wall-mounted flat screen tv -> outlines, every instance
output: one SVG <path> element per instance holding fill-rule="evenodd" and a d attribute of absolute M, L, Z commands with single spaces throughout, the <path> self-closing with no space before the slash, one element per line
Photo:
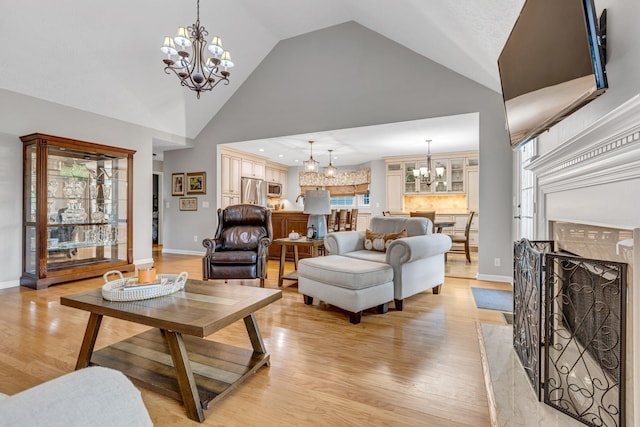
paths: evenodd
<path fill-rule="evenodd" d="M 512 148 L 523 144 L 551 127 L 604 92 L 608 88 L 599 30 L 593 0 L 526 0 L 519 16 L 499 57 L 498 62 L 507 122 Z"/>

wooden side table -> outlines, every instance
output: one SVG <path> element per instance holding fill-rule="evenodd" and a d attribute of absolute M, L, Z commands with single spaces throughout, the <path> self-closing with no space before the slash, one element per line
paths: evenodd
<path fill-rule="evenodd" d="M 309 239 L 305 237 L 300 237 L 299 239 L 281 238 L 272 240 L 272 244 L 276 244 L 280 246 L 280 260 L 278 282 L 279 287 L 283 286 L 283 279 L 298 281 L 298 277 L 297 270 L 299 257 L 298 254 L 298 247 L 311 247 L 312 257 L 317 257 L 319 254 L 319 249 L 323 246 L 324 242 L 323 239 Z M 294 271 L 284 274 L 284 267 L 285 263 L 287 246 L 293 246 L 294 254 Z"/>

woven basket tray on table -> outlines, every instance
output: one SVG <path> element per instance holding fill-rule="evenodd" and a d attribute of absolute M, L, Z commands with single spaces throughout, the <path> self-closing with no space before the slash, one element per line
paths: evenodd
<path fill-rule="evenodd" d="M 161 282 L 156 285 L 149 285 L 136 287 L 138 278 L 137 277 L 125 278 L 120 271 L 109 271 L 103 275 L 105 283 L 102 288 L 102 295 L 104 299 L 111 301 L 132 301 L 148 299 L 171 294 L 183 289 L 186 283 L 188 276 L 188 272 L 182 272 L 179 274 L 158 274 L 156 279 Z M 117 280 L 109 281 L 108 277 L 113 274 L 120 276 Z"/>

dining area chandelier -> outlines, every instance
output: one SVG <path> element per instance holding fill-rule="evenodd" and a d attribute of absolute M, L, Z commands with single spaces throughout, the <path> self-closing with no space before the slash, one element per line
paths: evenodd
<path fill-rule="evenodd" d="M 174 73 L 180 80 L 181 85 L 187 87 L 191 90 L 196 92 L 199 100 L 201 92 L 211 91 L 221 82 L 228 86 L 230 74 L 229 69 L 234 66 L 229 51 L 223 49 L 221 38 L 217 36 L 212 37 L 210 44 L 206 39 L 209 34 L 205 27 L 200 25 L 199 12 L 200 0 L 197 0 L 197 18 L 195 24 L 185 27 L 179 26 L 176 37 L 165 36 L 161 50 L 167 57 L 163 59 L 165 73 L 169 74 Z"/>
<path fill-rule="evenodd" d="M 426 140 L 428 145 L 427 160 L 427 165 L 413 169 L 413 173 L 416 178 L 421 178 L 424 183 L 425 183 L 428 188 L 433 182 L 431 174 L 432 168 L 432 159 L 430 150 L 430 146 L 431 140 Z"/>

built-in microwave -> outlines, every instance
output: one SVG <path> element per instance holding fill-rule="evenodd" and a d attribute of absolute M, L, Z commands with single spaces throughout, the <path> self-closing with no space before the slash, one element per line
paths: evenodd
<path fill-rule="evenodd" d="M 267 185 L 267 196 L 270 197 L 281 197 L 282 195 L 282 184 L 273 182 L 268 182 Z"/>

